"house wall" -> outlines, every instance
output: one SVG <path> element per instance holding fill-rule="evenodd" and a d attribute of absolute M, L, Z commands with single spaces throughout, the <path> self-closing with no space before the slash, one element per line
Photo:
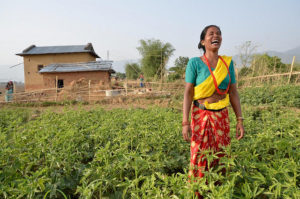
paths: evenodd
<path fill-rule="evenodd" d="M 46 88 L 43 82 L 43 75 L 38 72 L 38 65 L 43 65 L 44 67 L 47 65 L 54 63 L 70 63 L 83 62 L 96 61 L 96 58 L 89 53 L 70 53 L 66 54 L 56 54 L 34 55 L 26 55 L 22 58 L 24 58 L 24 73 L 25 87 L 25 91 L 29 91 L 42 89 L 46 89 Z"/>
<path fill-rule="evenodd" d="M 110 81 L 110 75 L 108 71 L 89 71 L 87 72 L 78 72 L 58 73 L 44 73 L 43 76 L 43 86 L 46 88 L 55 88 L 56 86 L 55 84 L 56 80 L 56 76 L 58 80 L 60 79 L 64 81 L 64 87 L 68 87 L 73 80 L 78 80 L 82 78 L 85 78 L 87 81 L 90 80 L 94 82 L 99 82 L 101 81 L 105 83 L 109 83 Z"/>

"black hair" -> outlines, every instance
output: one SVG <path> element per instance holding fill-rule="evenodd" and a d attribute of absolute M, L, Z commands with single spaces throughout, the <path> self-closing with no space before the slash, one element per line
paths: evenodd
<path fill-rule="evenodd" d="M 208 29 L 212 27 L 213 27 L 217 28 L 220 32 L 221 34 L 221 30 L 219 26 L 215 25 L 208 25 L 210 26 L 206 26 L 202 31 L 200 36 L 200 40 L 198 45 L 198 49 L 203 49 L 204 53 L 206 52 L 205 46 L 201 44 L 201 41 L 204 40 Z"/>

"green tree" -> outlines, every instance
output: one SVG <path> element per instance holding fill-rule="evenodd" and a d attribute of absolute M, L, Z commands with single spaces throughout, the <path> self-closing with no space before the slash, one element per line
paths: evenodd
<path fill-rule="evenodd" d="M 121 79 L 125 79 L 126 78 L 126 74 L 125 73 L 117 72 L 116 75 L 117 78 Z"/>
<path fill-rule="evenodd" d="M 249 76 L 247 75 L 252 74 L 252 69 L 249 67 L 243 66 L 245 67 L 243 67 L 240 69 L 238 74 L 240 75 L 238 76 Z"/>
<path fill-rule="evenodd" d="M 150 39 L 148 40 L 140 40 L 140 46 L 138 47 L 137 48 L 139 52 L 142 56 L 141 63 L 141 69 L 145 76 L 148 77 L 155 77 L 159 78 L 163 75 L 165 74 L 165 67 L 169 59 L 173 54 L 175 50 L 171 44 L 169 43 L 164 43 L 159 40 Z"/>
<path fill-rule="evenodd" d="M 126 77 L 129 79 L 137 79 L 139 76 L 141 72 L 140 66 L 136 63 L 128 63 L 125 65 L 125 69 Z"/>
<path fill-rule="evenodd" d="M 175 60 L 175 66 L 170 68 L 169 71 L 175 72 L 174 77 L 184 78 L 184 76 L 187 64 L 189 60 L 189 57 L 185 57 L 179 56 L 180 57 Z"/>
<path fill-rule="evenodd" d="M 269 56 L 269 55 L 265 53 L 266 54 L 258 54 L 254 55 L 250 67 L 253 75 L 257 76 L 258 75 L 264 75 L 268 74 L 277 73 L 287 72 L 289 69 L 286 64 L 282 63 L 280 58 L 276 56 Z"/>

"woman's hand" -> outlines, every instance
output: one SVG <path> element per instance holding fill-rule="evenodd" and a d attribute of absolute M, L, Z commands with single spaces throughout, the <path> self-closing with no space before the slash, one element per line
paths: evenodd
<path fill-rule="evenodd" d="M 191 129 L 190 125 L 184 125 L 182 128 L 182 132 L 183 138 L 185 141 L 190 142 L 191 140 Z"/>
<path fill-rule="evenodd" d="M 191 138 L 191 129 L 189 119 L 189 115 L 194 94 L 194 84 L 190 83 L 186 83 L 185 88 L 184 95 L 183 108 L 182 131 L 183 138 L 188 142 L 190 142 Z"/>
<path fill-rule="evenodd" d="M 242 122 L 238 121 L 236 127 L 236 136 L 237 140 L 239 140 L 243 138 L 244 134 L 244 127 Z"/>

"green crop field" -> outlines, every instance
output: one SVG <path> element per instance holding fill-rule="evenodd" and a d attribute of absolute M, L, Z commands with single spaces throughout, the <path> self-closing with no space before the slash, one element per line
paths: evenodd
<path fill-rule="evenodd" d="M 265 87 L 243 89 L 240 94 L 245 122 L 246 136 L 240 141 L 235 140 L 235 117 L 230 107 L 231 130 L 232 144 L 226 150 L 227 156 L 222 159 L 223 164 L 216 168 L 212 168 L 201 181 L 189 181 L 187 175 L 189 167 L 189 143 L 184 142 L 181 133 L 181 123 L 182 113 L 177 109 L 172 108 L 150 107 L 146 109 L 119 109 L 105 110 L 97 106 L 91 110 L 85 110 L 83 106 L 74 111 L 74 105 L 65 106 L 63 112 L 53 112 L 51 109 L 36 113 L 33 109 L 18 107 L 1 108 L 0 116 L 0 198 L 134 198 L 195 198 L 194 193 L 197 189 L 207 198 L 300 198 L 300 86 Z M 219 171 L 223 166 L 228 171 L 222 175 Z M 214 155 L 209 155 L 208 160 L 212 159 Z"/>

